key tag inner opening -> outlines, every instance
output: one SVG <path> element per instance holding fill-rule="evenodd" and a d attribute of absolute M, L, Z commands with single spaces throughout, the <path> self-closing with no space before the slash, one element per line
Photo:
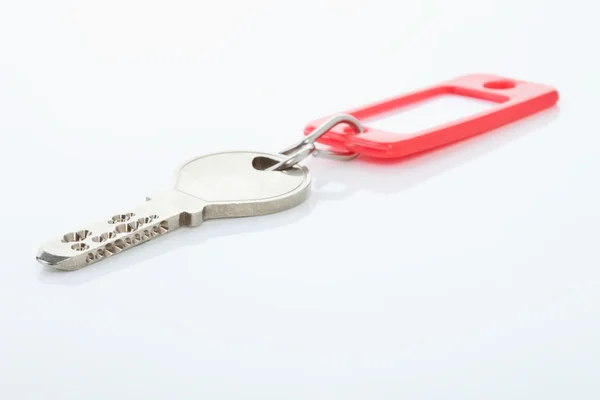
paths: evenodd
<path fill-rule="evenodd" d="M 491 75 L 475 74 L 463 76 L 425 89 L 401 95 L 344 112 L 348 116 L 359 122 L 363 132 L 357 131 L 355 123 L 351 126 L 345 123 L 336 124 L 315 140 L 329 146 L 334 153 L 359 154 L 374 158 L 397 159 L 443 146 L 495 129 L 553 106 L 559 99 L 558 91 L 549 86 Z M 495 103 L 490 109 L 431 128 L 405 135 L 368 127 L 360 122 L 371 120 L 388 115 L 410 105 L 444 94 L 456 95 L 491 101 Z M 333 118 L 329 116 L 312 121 L 305 127 L 304 134 L 308 137 Z"/>

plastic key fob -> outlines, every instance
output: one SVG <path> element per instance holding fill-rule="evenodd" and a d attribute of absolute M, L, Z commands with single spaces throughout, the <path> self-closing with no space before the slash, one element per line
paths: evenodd
<path fill-rule="evenodd" d="M 364 133 L 354 134 L 353 128 L 347 125 L 338 125 L 322 137 L 318 141 L 331 147 L 337 151 L 350 151 L 374 158 L 399 158 L 430 150 L 480 134 L 518 120 L 550 107 L 558 101 L 559 95 L 555 89 L 545 85 L 510 79 L 492 75 L 475 74 L 461 77 L 427 88 L 374 103 L 344 112 L 363 122 Z M 457 95 L 486 100 L 497 103 L 488 110 L 428 129 L 406 135 L 381 130 L 368 127 L 368 121 L 396 112 L 403 107 L 440 95 Z M 314 120 L 306 126 L 304 133 L 307 135 L 331 116 Z"/>

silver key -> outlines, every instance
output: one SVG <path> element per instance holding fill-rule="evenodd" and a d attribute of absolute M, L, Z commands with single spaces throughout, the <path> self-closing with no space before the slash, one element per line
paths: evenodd
<path fill-rule="evenodd" d="M 283 171 L 264 171 L 269 167 L 283 160 L 285 156 L 252 152 L 226 152 L 199 157 L 182 165 L 176 174 L 173 188 L 153 196 L 138 208 L 113 216 L 106 221 L 92 224 L 83 229 L 66 234 L 42 246 L 37 255 L 37 260 L 47 266 L 63 270 L 75 270 L 108 257 L 184 226 L 197 226 L 208 219 L 265 215 L 289 209 L 303 202 L 308 195 L 311 179 L 308 169 L 302 165 Z"/>

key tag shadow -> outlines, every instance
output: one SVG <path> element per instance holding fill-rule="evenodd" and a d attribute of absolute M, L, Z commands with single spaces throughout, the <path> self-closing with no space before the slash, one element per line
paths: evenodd
<path fill-rule="evenodd" d="M 528 134 L 546 127 L 558 118 L 560 110 L 556 107 L 542 113 L 534 115 L 525 120 L 492 131 L 439 149 L 407 158 L 391 161 L 364 159 L 348 162 L 311 159 L 308 165 L 313 176 L 312 193 L 302 205 L 280 213 L 257 217 L 251 217 L 227 220 L 207 220 L 203 229 L 180 229 L 142 246 L 142 250 L 135 248 L 99 263 L 74 271 L 63 271 L 42 267 L 38 278 L 43 284 L 80 285 L 126 269 L 167 254 L 187 246 L 202 246 L 203 242 L 216 238 L 221 238 L 246 233 L 266 231 L 297 222 L 307 217 L 322 202 L 343 200 L 360 191 L 365 191 L 386 194 L 397 194 L 509 144 Z M 197 265 L 206 265 L 201 259 Z M 170 265 L 170 272 L 177 266 Z"/>

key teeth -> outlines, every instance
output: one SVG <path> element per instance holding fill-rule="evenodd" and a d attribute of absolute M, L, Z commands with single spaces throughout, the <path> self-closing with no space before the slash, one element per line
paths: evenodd
<path fill-rule="evenodd" d="M 76 270 L 82 267 L 110 257 L 136 245 L 143 243 L 153 238 L 161 235 L 169 231 L 169 220 L 163 220 L 158 223 L 158 215 L 152 215 L 150 216 L 141 218 L 136 221 L 129 221 L 118 226 L 114 230 L 95 236 L 88 231 L 86 238 L 82 238 L 74 243 L 79 245 L 78 254 L 73 256 L 52 254 L 45 248 L 40 249 L 36 257 L 37 261 L 47 267 L 64 270 Z M 74 244 L 66 242 L 74 250 Z"/>
<path fill-rule="evenodd" d="M 109 257 L 117 253 L 117 250 L 115 245 L 113 244 L 115 243 L 110 243 L 105 245 L 104 250 L 106 257 Z"/>
<path fill-rule="evenodd" d="M 169 231 L 169 224 L 167 220 L 163 220 L 158 224 L 143 230 L 129 235 L 129 236 L 117 239 L 113 242 L 106 244 L 103 249 L 97 250 L 92 261 L 98 261 L 103 258 L 107 258 L 115 254 L 117 254 L 134 246 L 142 243 Z"/>
<path fill-rule="evenodd" d="M 126 249 L 127 247 L 124 240 L 123 239 L 119 239 L 114 242 L 114 244 L 116 249 L 116 253 L 118 253 Z"/>

